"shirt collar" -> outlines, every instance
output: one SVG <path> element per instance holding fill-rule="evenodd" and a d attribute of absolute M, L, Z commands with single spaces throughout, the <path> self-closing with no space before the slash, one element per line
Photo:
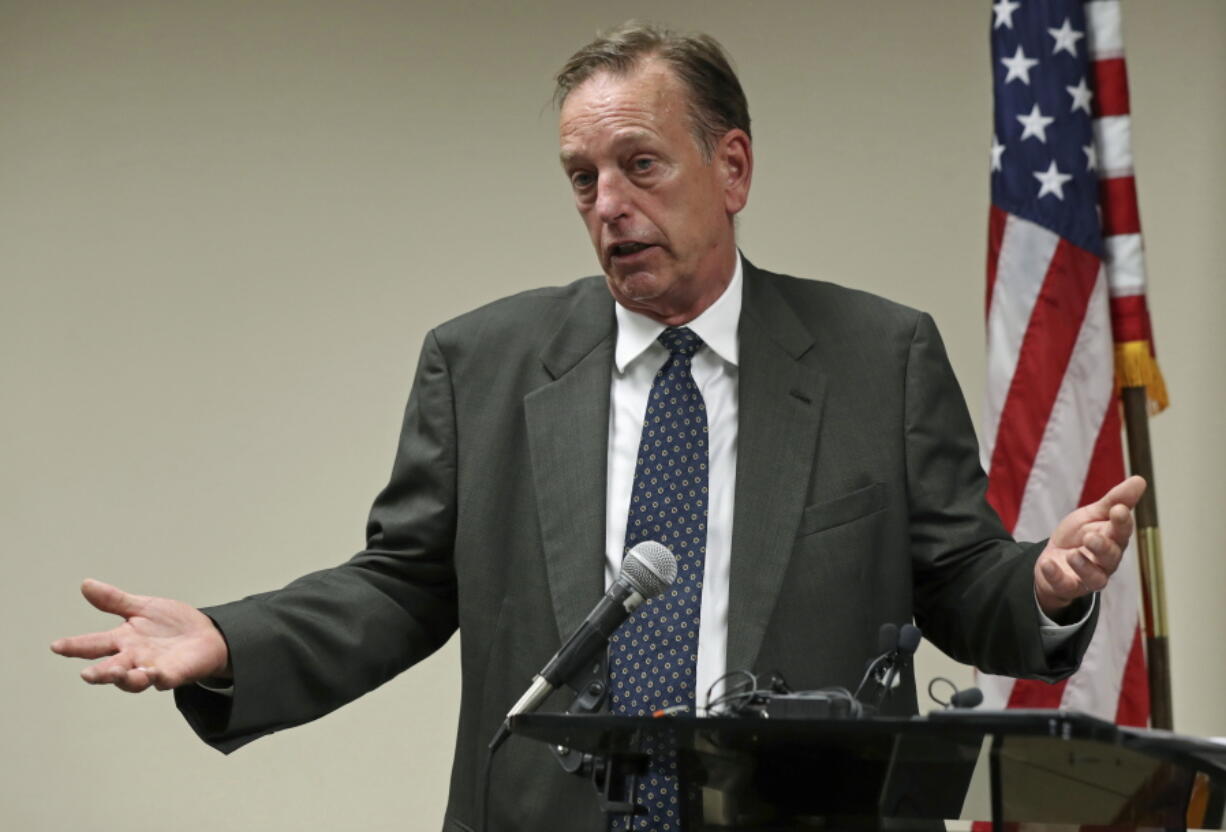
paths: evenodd
<path fill-rule="evenodd" d="M 742 259 L 738 249 L 732 278 L 721 296 L 696 318 L 686 324 L 719 358 L 732 365 L 738 365 L 739 355 L 737 332 L 742 303 Z M 619 304 L 614 304 L 618 330 L 615 352 L 615 365 L 618 372 L 624 372 L 627 366 L 645 352 L 665 329 L 664 325 L 642 314 L 628 310 Z"/>

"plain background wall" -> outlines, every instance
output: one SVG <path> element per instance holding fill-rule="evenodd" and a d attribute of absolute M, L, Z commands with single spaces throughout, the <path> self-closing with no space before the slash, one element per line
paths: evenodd
<path fill-rule="evenodd" d="M 49 653 L 53 637 L 111 626 L 75 594 L 85 575 L 205 605 L 276 586 L 360 549 L 366 508 L 386 478 L 418 347 L 429 326 L 516 289 L 566 282 L 597 269 L 556 160 L 555 115 L 547 105 L 552 71 L 595 32 L 636 14 L 719 37 L 736 59 L 752 106 L 758 169 L 741 228 L 742 248 L 761 266 L 875 290 L 936 315 L 976 416 L 983 386 L 982 323 L 990 104 L 987 2 L 629 2 L 618 4 L 455 2 L 173 2 L 0 2 L 0 523 L 4 552 L 0 824 L 11 829 L 431 829 L 441 824 L 454 732 L 458 669 L 454 644 L 395 682 L 318 723 L 262 740 L 227 759 L 194 740 L 164 693 L 133 696 L 81 684 L 77 665 Z M 1222 532 L 1223 413 L 1226 175 L 1221 153 L 1226 126 L 1226 2 L 1124 3 L 1139 182 L 1159 351 L 1175 405 L 1153 423 L 1167 568 L 1178 728 L 1194 734 L 1226 734 Z M 920 672 L 969 675 L 924 647 Z"/>

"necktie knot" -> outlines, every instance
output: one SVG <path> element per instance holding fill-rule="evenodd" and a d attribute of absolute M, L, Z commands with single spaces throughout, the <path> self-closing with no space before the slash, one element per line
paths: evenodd
<path fill-rule="evenodd" d="M 673 356 L 680 356 L 691 357 L 704 343 L 700 337 L 687 327 L 669 327 L 658 336 L 658 340 L 669 352 Z"/>

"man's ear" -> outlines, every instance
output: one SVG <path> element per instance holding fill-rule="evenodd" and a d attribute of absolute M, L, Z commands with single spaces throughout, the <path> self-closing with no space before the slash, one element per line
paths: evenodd
<path fill-rule="evenodd" d="M 724 195 L 725 209 L 730 216 L 736 215 L 744 208 L 747 202 L 752 179 L 753 163 L 752 143 L 749 136 L 742 129 L 734 129 L 727 132 L 720 140 L 715 150 L 715 161 L 718 166 Z"/>

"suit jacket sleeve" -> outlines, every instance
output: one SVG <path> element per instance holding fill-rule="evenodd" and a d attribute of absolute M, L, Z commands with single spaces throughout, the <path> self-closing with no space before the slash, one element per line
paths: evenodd
<path fill-rule="evenodd" d="M 280 590 L 204 610 L 227 638 L 235 681 L 232 698 L 223 697 L 192 685 L 176 690 L 176 704 L 203 740 L 227 753 L 262 735 L 313 720 L 375 688 L 440 647 L 457 628 L 456 579 L 453 564 L 456 494 L 455 422 L 450 373 L 434 332 L 423 345 L 390 482 L 374 503 L 368 523 L 366 549 L 339 567 L 306 575 Z"/>
<path fill-rule="evenodd" d="M 986 502 L 986 479 L 978 460 L 978 447 L 966 406 L 933 320 L 926 314 L 919 315 L 913 335 L 905 378 L 906 463 L 916 620 L 927 636 L 953 657 L 990 673 L 1055 680 L 1074 672 L 1094 631 L 1093 619 L 1051 656 L 1045 652 L 1040 635 L 1038 610 L 1033 591 L 1033 568 L 1044 543 L 1016 544 Z"/>

